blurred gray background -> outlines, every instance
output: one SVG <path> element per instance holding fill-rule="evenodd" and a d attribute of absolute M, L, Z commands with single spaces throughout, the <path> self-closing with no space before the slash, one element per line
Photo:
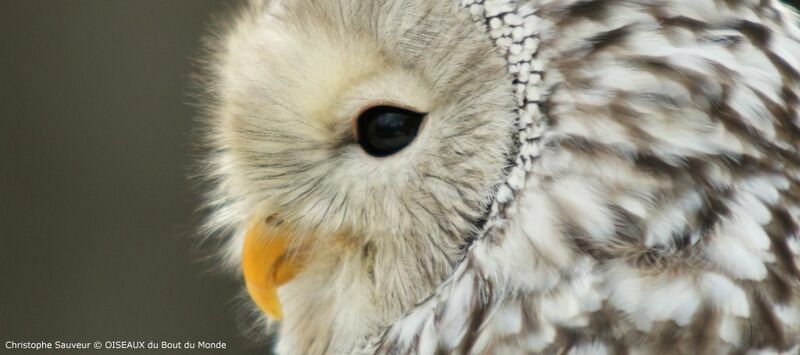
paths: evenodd
<path fill-rule="evenodd" d="M 196 211 L 200 198 L 188 178 L 197 152 L 192 146 L 195 113 L 188 95 L 192 61 L 201 51 L 200 39 L 214 19 L 239 5 L 237 1 L 181 0 L 0 0 L 0 227 L 0 340 L 5 341 L 205 340 L 227 342 L 228 350 L 209 353 L 264 354 L 268 345 L 244 337 L 247 321 L 237 315 L 240 282 L 215 270 L 213 262 L 205 260 L 211 247 L 199 247 L 195 229 L 202 215 Z M 21 353 L 7 350 L 0 343 L 0 353 Z"/>

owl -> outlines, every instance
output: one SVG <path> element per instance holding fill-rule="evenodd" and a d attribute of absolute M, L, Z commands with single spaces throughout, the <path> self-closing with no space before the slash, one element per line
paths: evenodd
<path fill-rule="evenodd" d="M 800 17 L 785 4 L 768 0 L 251 0 L 212 35 L 202 81 L 207 158 L 209 233 L 223 239 L 222 262 L 243 278 L 249 301 L 278 336 L 278 354 L 800 354 Z"/>

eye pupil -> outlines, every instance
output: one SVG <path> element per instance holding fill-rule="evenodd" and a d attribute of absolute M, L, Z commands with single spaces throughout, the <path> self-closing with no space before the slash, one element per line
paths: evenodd
<path fill-rule="evenodd" d="M 416 136 L 425 114 L 389 106 L 376 106 L 365 111 L 357 118 L 358 144 L 370 155 L 380 157 L 386 157 L 398 152 L 410 144 Z"/>

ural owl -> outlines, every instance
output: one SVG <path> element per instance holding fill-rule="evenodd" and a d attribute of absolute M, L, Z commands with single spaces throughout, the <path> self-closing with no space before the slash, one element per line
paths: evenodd
<path fill-rule="evenodd" d="M 211 182 L 209 230 L 226 238 L 226 262 L 242 274 L 252 302 L 277 325 L 279 354 L 441 354 L 797 354 L 800 350 L 800 36 L 796 13 L 775 0 L 253 0 L 213 39 L 203 88 L 209 146 L 208 177 Z"/>

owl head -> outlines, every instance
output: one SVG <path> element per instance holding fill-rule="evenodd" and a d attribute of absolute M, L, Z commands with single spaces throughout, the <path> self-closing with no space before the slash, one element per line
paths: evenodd
<path fill-rule="evenodd" d="M 480 228 L 498 184 L 503 180 L 513 144 L 515 99 L 504 61 L 481 27 L 454 1 L 401 0 L 266 0 L 250 2 L 213 40 L 205 78 L 208 137 L 212 150 L 208 162 L 209 178 L 215 188 L 210 194 L 210 227 L 227 237 L 226 260 L 243 271 L 249 294 L 264 313 L 281 320 L 280 347 L 309 354 L 329 349 L 349 349 L 369 332 L 381 327 L 421 300 L 445 277 L 465 246 Z"/>

